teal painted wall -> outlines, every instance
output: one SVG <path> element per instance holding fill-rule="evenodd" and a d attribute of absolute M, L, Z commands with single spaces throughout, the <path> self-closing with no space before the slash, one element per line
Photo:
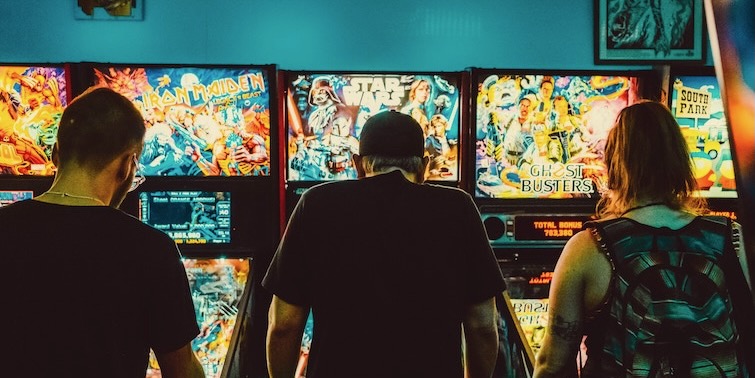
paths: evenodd
<path fill-rule="evenodd" d="M 365 1 L 330 0 L 326 1 L 283 0 L 144 0 L 144 17 L 142 21 L 104 21 L 78 20 L 73 17 L 76 0 L 3 0 L 0 4 L 0 62 L 72 62 L 87 61 L 127 63 L 275 64 L 281 69 L 344 70 L 432 70 L 455 71 L 469 67 L 559 69 L 620 69 L 628 66 L 596 66 L 593 62 L 593 0 L 531 0 L 521 1 L 505 0 Z M 649 66 L 632 66 L 631 69 L 647 69 Z"/>

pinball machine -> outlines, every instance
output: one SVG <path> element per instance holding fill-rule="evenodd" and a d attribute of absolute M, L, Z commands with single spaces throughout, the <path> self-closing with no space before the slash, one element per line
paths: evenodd
<path fill-rule="evenodd" d="M 200 333 L 192 342 L 192 347 L 208 377 L 238 376 L 243 367 L 247 336 L 254 321 L 254 304 L 251 300 L 258 278 L 267 266 L 255 264 L 257 256 L 268 255 L 277 241 L 276 153 L 270 148 L 276 144 L 276 68 L 270 65 L 117 64 L 89 62 L 79 66 L 79 87 L 102 86 L 112 88 L 132 101 L 144 116 L 146 131 L 144 149 L 138 159 L 140 170 L 147 180 L 124 200 L 121 209 L 170 236 L 178 245 L 189 281 Z M 147 373 L 148 377 L 161 377 L 159 365 L 153 355 Z"/>
<path fill-rule="evenodd" d="M 467 162 L 470 175 L 469 190 L 478 206 L 490 241 L 507 283 L 505 298 L 500 298 L 499 311 L 501 315 L 499 365 L 496 369 L 496 376 L 528 377 L 533 373 L 534 359 L 541 345 L 548 319 L 548 295 L 554 267 L 567 240 L 592 218 L 599 198 L 606 181 L 606 168 L 603 158 L 605 141 L 618 113 L 622 108 L 639 100 L 650 87 L 650 72 L 585 71 L 472 68 L 470 81 L 472 98 L 472 147 L 474 158 Z"/>
<path fill-rule="evenodd" d="M 284 87 L 284 125 L 280 129 L 281 152 L 281 202 L 280 217 L 282 230 L 301 196 L 311 186 L 334 181 L 358 179 L 351 157 L 353 153 L 358 153 L 360 133 L 365 122 L 372 115 L 386 111 L 399 111 L 410 115 L 416 119 L 425 132 L 425 154 L 430 161 L 425 177 L 426 182 L 438 185 L 460 187 L 464 139 L 465 120 L 462 116 L 466 94 L 463 88 L 464 72 L 369 72 L 333 71 L 282 71 L 280 81 Z M 305 328 L 296 376 L 305 377 L 310 344 L 317 338 L 313 333 L 313 317 L 310 312 Z"/>
<path fill-rule="evenodd" d="M 47 190 L 51 185 L 56 169 L 52 159 L 52 150 L 56 140 L 59 121 L 63 111 L 73 96 L 71 85 L 71 64 L 67 63 L 0 63 L 0 199 L 0 203 L 8 203 L 31 198 Z"/>
<path fill-rule="evenodd" d="M 698 194 L 707 200 L 711 214 L 726 216 L 737 221 L 737 193 L 734 163 L 728 129 L 728 124 L 724 110 L 724 104 L 719 85 L 713 67 L 678 67 L 672 66 L 669 71 L 668 105 L 681 129 L 688 146 L 699 190 Z"/>

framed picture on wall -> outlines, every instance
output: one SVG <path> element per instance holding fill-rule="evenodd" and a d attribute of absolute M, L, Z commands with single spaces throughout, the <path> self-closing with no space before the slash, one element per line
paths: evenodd
<path fill-rule="evenodd" d="M 702 0 L 595 0 L 595 64 L 647 64 L 694 63 L 701 64 L 705 62 L 705 41 L 704 9 Z"/>
<path fill-rule="evenodd" d="M 74 18 L 78 20 L 96 20 L 103 21 L 114 20 L 137 21 L 142 21 L 144 16 L 144 0 L 74 0 Z"/>

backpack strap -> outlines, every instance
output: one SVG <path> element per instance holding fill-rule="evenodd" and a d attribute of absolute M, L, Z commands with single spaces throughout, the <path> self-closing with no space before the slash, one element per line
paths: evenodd
<path fill-rule="evenodd" d="M 583 230 L 589 231 L 601 252 L 609 262 L 611 269 L 611 277 L 608 290 L 597 309 L 585 314 L 584 313 L 585 321 L 583 327 L 585 333 L 588 337 L 586 342 L 590 351 L 593 347 L 597 351 L 590 354 L 590 362 L 585 363 L 581 360 L 582 354 L 581 350 L 577 350 L 577 355 L 580 357 L 578 369 L 582 377 L 602 377 L 598 370 L 602 364 L 603 356 L 602 350 L 604 346 L 604 342 L 602 332 L 595 330 L 604 330 L 608 320 L 610 310 L 609 304 L 613 296 L 613 287 L 616 277 L 614 260 L 608 246 L 608 242 L 603 225 L 610 221 L 604 220 L 602 221 L 588 221 L 583 224 Z"/>
<path fill-rule="evenodd" d="M 585 222 L 583 228 L 589 230 L 592 234 L 601 251 L 605 254 L 612 266 L 613 271 L 615 272 L 615 264 L 617 261 L 617 257 L 610 248 L 611 244 L 617 241 L 618 238 L 625 237 L 625 232 L 634 225 L 628 218 L 615 218 L 606 220 L 592 221 Z"/>
<path fill-rule="evenodd" d="M 731 219 L 726 218 L 728 229 L 721 264 L 725 277 L 727 286 L 732 303 L 733 315 L 739 338 L 738 354 L 741 361 L 745 362 L 748 372 L 755 373 L 755 325 L 753 321 L 755 317 L 755 305 L 746 279 L 736 252 L 740 247 L 740 240 L 737 228 L 733 227 Z"/>
<path fill-rule="evenodd" d="M 751 283 L 749 279 L 749 265 L 746 259 L 746 254 L 743 248 L 744 248 L 741 233 L 742 233 L 742 229 L 740 224 L 732 220 L 731 225 L 731 231 L 732 243 L 734 248 L 735 254 L 739 259 L 740 267 L 742 270 L 746 280 L 747 280 L 752 293 L 752 288 Z"/>
<path fill-rule="evenodd" d="M 584 224 L 583 229 L 588 230 L 592 235 L 601 252 L 607 259 L 611 267 L 611 276 L 609 284 L 609 289 L 602 301 L 598 309 L 587 315 L 588 321 L 594 320 L 602 315 L 606 309 L 611 298 L 612 289 L 616 275 L 616 268 L 613 255 L 608 246 L 608 240 L 603 227 L 602 227 L 605 222 L 589 221 Z"/>
<path fill-rule="evenodd" d="M 584 223 L 583 229 L 589 230 L 601 251 L 611 263 L 613 269 L 613 259 L 610 252 L 608 248 L 608 244 L 607 238 L 605 232 L 604 225 L 608 221 L 589 221 Z"/>

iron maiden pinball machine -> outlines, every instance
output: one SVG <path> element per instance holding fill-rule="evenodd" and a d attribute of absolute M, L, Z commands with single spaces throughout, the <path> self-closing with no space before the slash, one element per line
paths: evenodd
<path fill-rule="evenodd" d="M 724 112 L 724 106 L 719 85 L 713 67 L 672 67 L 669 72 L 668 89 L 669 108 L 676 119 L 687 142 L 699 190 L 699 195 L 706 199 L 711 214 L 726 216 L 736 221 L 738 205 L 735 173 L 727 122 Z"/>
<path fill-rule="evenodd" d="M 191 344 L 208 377 L 240 376 L 245 346 L 245 334 L 250 326 L 252 309 L 251 294 L 257 271 L 255 256 L 269 254 L 277 241 L 277 186 L 275 159 L 270 147 L 276 145 L 275 134 L 270 128 L 277 123 L 276 69 L 270 65 L 158 65 L 86 63 L 81 66 L 82 77 L 87 77 L 87 85 L 110 87 L 130 99 L 144 115 L 146 132 L 143 152 L 139 158 L 139 169 L 147 180 L 123 202 L 122 209 L 173 238 L 179 247 L 189 281 L 200 333 Z M 161 377 L 158 361 L 151 357 L 147 377 Z"/>
<path fill-rule="evenodd" d="M 282 199 L 280 214 L 283 228 L 302 194 L 311 186 L 332 181 L 357 179 L 357 172 L 353 165 L 351 155 L 358 152 L 360 134 L 365 121 L 375 114 L 386 111 L 399 111 L 413 116 L 425 130 L 425 154 L 430 160 L 425 176 L 426 182 L 439 185 L 460 187 L 463 130 L 466 126 L 461 116 L 466 94 L 462 81 L 468 79 L 463 72 L 406 72 L 282 71 L 280 81 L 285 87 L 285 126 L 281 128 L 282 171 L 281 176 Z M 314 337 L 311 313 L 305 329 L 296 377 L 305 377 L 309 348 Z"/>
<path fill-rule="evenodd" d="M 60 118 L 64 109 L 72 98 L 71 81 L 71 64 L 65 63 L 56 64 L 20 63 L 0 63 L 0 206 L 21 200 L 30 199 L 44 192 L 51 186 L 56 170 L 52 160 L 52 151 L 57 138 L 57 134 Z"/>
<path fill-rule="evenodd" d="M 477 203 L 491 243 L 507 283 L 507 290 L 499 305 L 502 321 L 500 355 L 506 356 L 496 369 L 496 377 L 530 376 L 534 367 L 534 358 L 540 347 L 548 317 L 548 295 L 553 270 L 564 245 L 571 236 L 582 229 L 584 222 L 592 218 L 601 190 L 606 181 L 606 169 L 603 157 L 605 141 L 619 111 L 640 98 L 640 86 L 649 72 L 630 72 L 482 69 L 472 68 L 470 82 L 473 96 L 472 111 L 474 159 L 468 162 L 472 175 L 469 189 Z"/>

